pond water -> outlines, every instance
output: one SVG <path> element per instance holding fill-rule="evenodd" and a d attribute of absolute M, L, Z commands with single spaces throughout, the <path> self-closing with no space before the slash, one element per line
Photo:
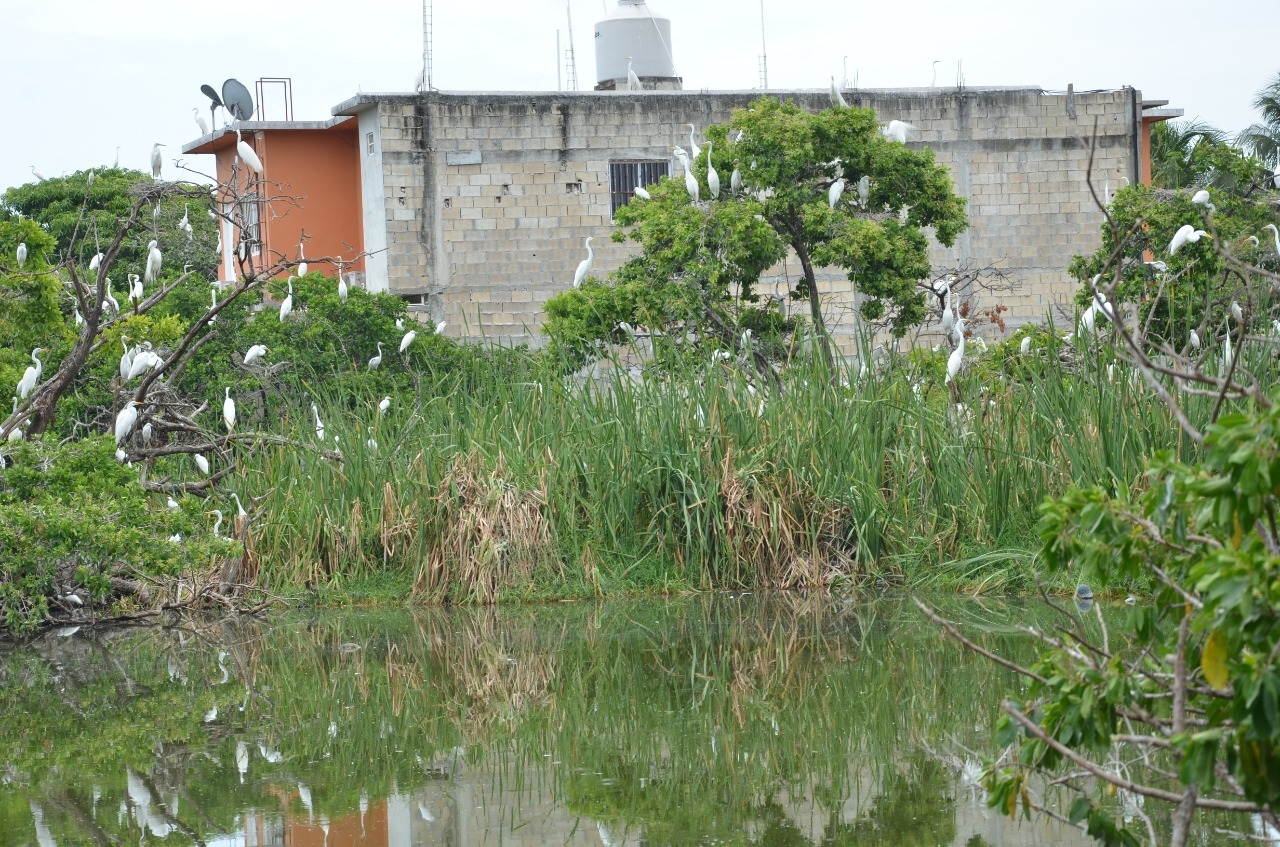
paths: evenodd
<path fill-rule="evenodd" d="M 691 598 L 507 608 L 318 613 L 162 627 L 50 632 L 23 644 L 0 644 L 0 845 L 187 844 L 310 847 L 445 845 L 856 845 L 1011 845 L 1092 843 L 1075 830 L 1046 820 L 1010 821 L 987 809 L 974 776 L 1002 695 L 1017 692 L 1016 679 L 949 642 L 905 599 L 868 602 L 790 595 L 724 594 Z M 945 609 L 991 648 L 1026 658 L 1033 645 L 1013 628 L 1032 608 L 951 599 Z"/>

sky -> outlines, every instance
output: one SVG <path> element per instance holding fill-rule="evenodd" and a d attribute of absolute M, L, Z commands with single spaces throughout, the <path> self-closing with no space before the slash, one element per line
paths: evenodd
<path fill-rule="evenodd" d="M 422 66 L 422 1 L 411 0 L 252 0 L 235 4 L 175 2 L 168 0 L 40 0 L 4 3 L 5 46 L 0 52 L 0 103 L 10 113 L 0 125 L 0 189 L 33 181 L 32 168 L 46 178 L 113 163 L 147 170 L 153 142 L 164 142 L 165 178 L 175 178 L 182 145 L 200 135 L 191 109 L 209 110 L 198 86 L 235 76 L 250 88 L 261 77 L 291 77 L 295 120 L 327 120 L 332 107 L 359 92 L 411 91 Z M 938 85 L 954 85 L 959 61 L 968 87 L 1026 85 L 1052 90 L 1137 87 L 1146 99 L 1168 99 L 1169 105 L 1233 133 L 1257 119 L 1250 102 L 1256 91 L 1280 72 L 1280 54 L 1269 48 L 1280 20 L 1275 0 L 1077 0 L 1064 4 L 1016 0 L 920 0 L 868 3 L 845 0 L 762 0 L 770 88 L 825 88 L 847 68 L 863 89 L 930 86 L 936 59 Z M 569 40 L 565 0 L 434 0 L 434 85 L 441 90 L 554 90 L 557 85 L 557 29 L 566 50 Z M 761 5 L 757 0 L 655 0 L 650 7 L 672 20 L 672 52 L 686 90 L 740 90 L 760 87 Z M 593 25 L 618 0 L 569 0 L 581 87 L 588 90 L 595 82 Z M 279 104 L 267 100 L 265 119 L 283 118 Z M 209 169 L 212 157 L 185 157 L 187 165 Z"/>

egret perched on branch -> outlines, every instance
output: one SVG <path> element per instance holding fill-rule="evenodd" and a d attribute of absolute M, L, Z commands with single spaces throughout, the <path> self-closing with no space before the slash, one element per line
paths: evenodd
<path fill-rule="evenodd" d="M 105 278 L 104 303 L 110 306 L 113 311 L 118 314 L 120 310 L 119 303 L 113 295 L 111 282 L 110 278 Z"/>
<path fill-rule="evenodd" d="M 1189 334 L 1189 340 L 1191 348 L 1195 350 L 1201 349 L 1201 340 L 1196 330 L 1192 329 Z"/>
<path fill-rule="evenodd" d="M 161 269 L 162 263 L 162 254 L 158 247 L 157 240 L 151 240 L 148 244 L 148 252 L 144 274 L 144 280 L 148 285 L 157 279 Z"/>
<path fill-rule="evenodd" d="M 90 261 L 89 270 L 96 271 L 100 268 L 101 262 L 105 257 L 102 252 L 97 252 Z"/>
<path fill-rule="evenodd" d="M 684 169 L 684 176 L 685 186 L 691 200 L 696 203 L 700 198 L 700 188 L 698 183 L 691 171 L 690 160 L 688 155 L 682 148 L 676 147 L 673 152 L 681 162 Z"/>
<path fill-rule="evenodd" d="M 382 359 L 382 349 L 380 340 L 377 344 L 378 353 L 368 361 L 367 366 L 368 370 L 372 371 L 377 370 L 381 363 Z"/>
<path fill-rule="evenodd" d="M 959 340 L 956 347 L 948 357 L 946 373 L 944 384 L 949 384 L 959 372 L 964 354 L 965 341 L 964 334 L 964 319 L 961 317 L 956 320 L 955 330 Z"/>
<path fill-rule="evenodd" d="M 135 308 L 144 298 L 144 288 L 142 280 L 138 275 L 130 273 L 128 276 L 128 281 L 129 299 L 134 302 Z"/>
<path fill-rule="evenodd" d="M 404 334 L 399 346 L 399 352 L 403 354 L 412 343 L 416 336 L 416 330 L 410 330 Z"/>
<path fill-rule="evenodd" d="M 229 391 L 229 386 L 225 390 L 224 401 L 222 410 L 224 419 L 228 432 L 233 431 L 236 419 L 236 405 L 234 399 L 230 398 Z"/>
<path fill-rule="evenodd" d="M 246 352 L 243 358 L 243 364 L 248 365 L 255 363 L 267 353 L 269 349 L 264 345 L 258 344 L 250 347 Z"/>
<path fill-rule="evenodd" d="M 293 296 L 291 278 L 287 283 L 288 293 L 281 305 L 279 311 L 279 321 L 284 322 L 292 310 L 293 306 Z"/>
<path fill-rule="evenodd" d="M 37 358 L 37 354 L 44 352 L 44 348 L 37 347 L 31 352 L 30 357 L 34 364 L 26 368 L 22 377 L 17 386 L 17 396 L 23 400 L 27 399 L 42 375 L 43 369 L 43 363 Z"/>
<path fill-rule="evenodd" d="M 950 283 L 944 282 L 943 307 L 941 319 L 941 325 L 944 335 L 949 337 L 956 324 L 956 316 L 952 308 L 951 301 Z"/>
<path fill-rule="evenodd" d="M 834 79 L 834 75 L 831 79 L 830 94 L 831 108 L 846 108 L 848 104 L 844 99 Z"/>
<path fill-rule="evenodd" d="M 207 475 L 211 469 L 208 460 L 201 454 L 197 453 L 192 456 L 197 466 L 201 472 Z"/>
<path fill-rule="evenodd" d="M 1198 242 L 1201 237 L 1213 238 L 1213 236 L 1202 230 L 1197 230 L 1190 224 L 1185 224 L 1174 235 L 1168 247 L 1168 252 L 1172 255 L 1176 253 L 1184 244 Z"/>
<path fill-rule="evenodd" d="M 864 175 L 859 179 L 858 186 L 858 195 L 859 205 L 862 209 L 866 209 L 869 199 L 870 179 L 868 175 Z"/>
<path fill-rule="evenodd" d="M 135 400 L 130 399 L 116 417 L 114 432 L 117 447 L 121 446 L 131 433 L 136 423 L 138 417 L 137 404 Z"/>
<path fill-rule="evenodd" d="M 220 530 L 224 517 L 222 512 L 216 508 L 205 514 L 215 515 L 216 519 L 213 530 L 213 534 L 215 538 L 221 537 Z M 197 458 L 204 458 L 199 456 L 197 454 Z"/>
<path fill-rule="evenodd" d="M 591 246 L 592 237 L 585 238 L 585 244 L 588 254 L 587 258 L 580 262 L 575 272 L 573 283 L 573 288 L 578 288 L 587 277 L 592 267 L 593 261 L 593 252 Z"/>
<path fill-rule="evenodd" d="M 1204 189 L 1196 191 L 1192 198 L 1192 203 L 1198 205 L 1203 205 L 1211 212 L 1216 211 L 1216 208 L 1212 202 L 1209 192 Z"/>
<path fill-rule="evenodd" d="M 397 330 L 402 331 L 404 330 L 404 318 L 397 318 L 395 322 L 395 327 L 396 325 Z"/>
<path fill-rule="evenodd" d="M 346 304 L 347 302 L 349 293 L 347 283 L 340 273 L 339 275 L 338 288 L 338 293 L 341 303 Z"/>
<path fill-rule="evenodd" d="M 642 186 L 636 186 L 634 190 L 635 196 L 645 200 L 650 200 L 651 197 L 648 191 Z"/>
<path fill-rule="evenodd" d="M 888 138 L 904 144 L 907 142 L 908 132 L 915 129 L 915 127 L 905 122 L 898 120 L 892 120 L 882 129 L 882 133 Z"/>
<path fill-rule="evenodd" d="M 184 214 L 178 225 L 179 228 L 187 233 L 189 241 L 193 240 L 193 228 L 189 220 L 189 212 L 186 204 L 184 204 Z"/>
<path fill-rule="evenodd" d="M 632 69 L 632 57 L 627 57 L 627 88 L 631 91 L 639 91 L 643 90 L 643 86 L 638 76 Z"/>
<path fill-rule="evenodd" d="M 194 119 L 201 131 L 201 137 L 207 136 L 210 132 L 210 128 L 208 122 L 203 116 L 198 108 L 193 108 Z"/>
<path fill-rule="evenodd" d="M 1275 248 L 1278 255 L 1280 255 L 1280 231 L 1275 224 L 1267 224 L 1265 229 L 1270 229 L 1273 234 L 1275 242 Z"/>
<path fill-rule="evenodd" d="M 444 332 L 447 325 L 447 320 L 442 320 L 436 324 L 435 329 L 435 334 L 439 335 L 443 335 Z"/>
<path fill-rule="evenodd" d="M 144 374 L 149 370 L 161 365 L 161 360 L 159 356 L 147 350 L 135 351 L 129 371 L 125 379 L 128 382 Z"/>
<path fill-rule="evenodd" d="M 153 437 L 153 428 L 151 423 L 149 420 L 143 427 L 141 433 L 144 446 L 148 446 L 151 444 Z"/>
<path fill-rule="evenodd" d="M 713 200 L 718 199 L 720 192 L 720 180 L 718 172 L 715 169 L 711 159 L 713 148 L 713 142 L 709 141 L 708 143 L 707 180 L 711 197 Z"/>
<path fill-rule="evenodd" d="M 247 167 L 257 174 L 261 173 L 263 169 L 261 161 L 250 145 L 242 139 L 239 127 L 236 128 L 237 146 L 237 152 L 239 156 L 245 163 Z"/>
<path fill-rule="evenodd" d="M 695 140 L 696 128 L 694 124 L 690 123 L 690 147 L 692 159 L 695 159 L 699 157 L 701 153 L 701 149 Z"/>
<path fill-rule="evenodd" d="M 828 200 L 830 209 L 834 209 L 841 198 L 845 188 L 846 180 L 842 177 L 832 183 L 828 191 Z"/>
<path fill-rule="evenodd" d="M 16 251 L 16 258 L 20 269 L 24 266 L 28 255 L 28 249 L 24 241 L 18 244 Z"/>
<path fill-rule="evenodd" d="M 153 145 L 151 153 L 150 161 L 153 179 L 158 180 L 161 178 L 162 166 L 162 155 L 160 149 L 164 144 L 158 142 Z"/>
<path fill-rule="evenodd" d="M 123 352 L 119 365 L 119 373 L 122 380 L 127 380 L 135 353 L 136 352 L 127 345 L 128 336 L 121 335 L 121 340 Z"/>
<path fill-rule="evenodd" d="M 731 193 L 736 195 L 741 193 L 743 187 L 743 183 L 741 173 L 739 169 L 735 167 L 731 175 L 730 184 L 730 189 Z"/>
<path fill-rule="evenodd" d="M 1237 301 L 1233 300 L 1230 305 L 1230 312 L 1233 319 L 1239 324 L 1244 324 L 1244 318 L 1242 310 Z"/>

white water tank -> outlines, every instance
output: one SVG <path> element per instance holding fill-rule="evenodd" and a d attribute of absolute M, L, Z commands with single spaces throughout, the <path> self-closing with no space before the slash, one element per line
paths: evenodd
<path fill-rule="evenodd" d="M 595 24 L 594 33 L 598 89 L 622 87 L 627 78 L 627 57 L 631 57 L 632 69 L 642 80 L 646 89 L 664 88 L 680 88 L 673 57 L 670 20 L 650 7 L 645 0 L 618 0 L 617 8 Z"/>

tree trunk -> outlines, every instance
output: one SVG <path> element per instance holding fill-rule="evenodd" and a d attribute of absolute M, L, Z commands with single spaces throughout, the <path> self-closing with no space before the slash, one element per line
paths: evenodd
<path fill-rule="evenodd" d="M 798 222 L 791 227 L 792 239 L 791 245 L 795 250 L 800 261 L 807 285 L 811 316 L 824 360 L 828 368 L 834 371 L 834 359 L 829 338 L 824 321 L 816 284 L 815 272 L 801 236 L 800 228 Z"/>

